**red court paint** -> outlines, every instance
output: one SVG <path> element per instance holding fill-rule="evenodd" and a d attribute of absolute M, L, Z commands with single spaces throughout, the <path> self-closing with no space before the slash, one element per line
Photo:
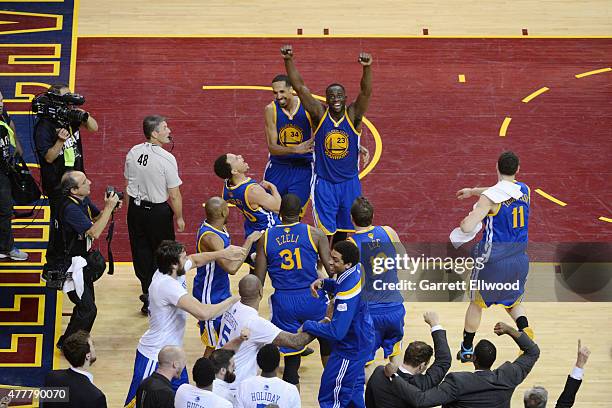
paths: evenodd
<path fill-rule="evenodd" d="M 204 218 L 202 201 L 221 192 L 222 182 L 212 172 L 212 161 L 225 152 L 241 153 L 250 165 L 252 178 L 261 179 L 267 156 L 263 124 L 263 109 L 272 99 L 272 92 L 245 90 L 202 90 L 202 85 L 268 85 L 274 76 L 285 71 L 279 48 L 289 41 L 294 47 L 295 61 L 311 92 L 321 95 L 328 83 L 344 83 L 351 101 L 358 95 L 361 67 L 356 61 L 360 51 L 366 50 L 374 55 L 374 91 L 367 116 L 380 132 L 383 142 L 381 161 L 363 181 L 363 191 L 376 207 L 375 223 L 395 227 L 403 240 L 443 242 L 473 206 L 473 200 L 457 201 L 454 193 L 462 187 L 485 186 L 495 182 L 495 163 L 500 151 L 512 149 L 522 158 L 519 179 L 531 185 L 530 241 L 609 241 L 609 224 L 597 220 L 600 215 L 610 216 L 606 203 L 612 203 L 611 170 L 607 164 L 612 153 L 608 129 L 612 128 L 612 72 L 576 80 L 574 74 L 609 65 L 612 39 L 460 39 L 414 38 L 407 39 L 271 38 L 81 38 L 78 45 L 76 90 L 88 98 L 84 108 L 92 112 L 101 130 L 94 134 L 83 131 L 86 170 L 93 183 L 93 200 L 100 205 L 106 185 L 124 186 L 123 171 L 125 155 L 131 146 L 143 142 L 142 117 L 156 113 L 166 115 L 176 144 L 173 153 L 177 158 L 182 179 L 186 232 L 176 235 L 193 252 L 196 229 Z M 124 207 L 117 215 L 114 244 L 116 260 L 130 260 Z M 242 215 L 232 209 L 228 227 L 236 244 L 243 241 Z M 521 99 L 545 84 L 554 90 L 526 105 Z M 563 208 L 535 194 L 536 187 L 568 203 Z M 506 116 L 513 117 L 507 137 L 499 138 L 498 129 Z M 366 128 L 361 141 L 374 152 L 373 135 Z M 457 83 L 457 73 L 469 75 L 471 85 Z"/>

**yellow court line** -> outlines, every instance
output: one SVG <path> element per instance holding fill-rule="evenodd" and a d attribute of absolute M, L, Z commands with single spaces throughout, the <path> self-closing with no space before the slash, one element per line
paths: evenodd
<path fill-rule="evenodd" d="M 597 218 L 600 220 L 606 222 L 612 223 L 612 218 L 609 218 L 601 216 L 602 217 Z"/>
<path fill-rule="evenodd" d="M 40 326 L 44 325 L 45 296 L 44 294 L 18 294 L 14 296 L 13 306 L 6 308 L 0 308 L 0 312 L 21 312 L 21 307 L 22 299 L 38 299 L 37 320 L 34 322 L 30 321 L 12 322 L 6 322 L 0 321 L 0 326 Z"/>
<path fill-rule="evenodd" d="M 531 100 L 545 92 L 549 91 L 549 88 L 547 87 L 543 87 L 532 93 L 523 99 L 522 100 L 523 103 L 527 103 L 531 101 Z"/>
<path fill-rule="evenodd" d="M 499 132 L 499 136 L 501 137 L 505 137 L 507 132 L 508 127 L 512 119 L 511 117 L 506 117 L 503 122 L 500 128 Z"/>
<path fill-rule="evenodd" d="M 56 302 L 55 328 L 54 332 L 53 350 L 53 356 L 52 369 L 56 370 L 60 368 L 60 363 L 62 354 L 60 350 L 56 347 L 57 342 L 61 336 L 62 321 L 63 303 L 63 291 L 57 291 Z"/>
<path fill-rule="evenodd" d="M 379 161 L 382 153 L 382 138 L 376 128 L 365 116 L 361 119 L 371 132 L 375 142 L 375 150 L 370 162 L 359 174 L 359 178 L 362 179 L 373 170 Z M 258 90 L 271 91 L 273 87 L 267 86 L 258 86 L 236 85 L 220 85 L 214 86 L 210 85 L 206 85 L 201 87 L 204 90 Z M 312 94 L 314 98 L 325 102 L 326 98 L 319 95 Z"/>
<path fill-rule="evenodd" d="M 202 86 L 203 91 L 204 90 L 267 90 L 272 90 L 272 88 L 267 86 L 229 86 L 221 85 L 219 86 Z"/>
<path fill-rule="evenodd" d="M 567 205 L 568 204 L 546 193 L 540 189 L 535 189 L 535 192 L 542 196 L 543 197 L 563 207 Z"/>
<path fill-rule="evenodd" d="M 603 36 L 596 35 L 591 36 L 551 35 L 532 35 L 528 36 L 518 35 L 499 35 L 495 36 L 487 35 L 431 35 L 425 36 L 421 35 L 400 35 L 378 34 L 336 34 L 332 35 L 314 34 L 296 35 L 298 34 L 131 34 L 126 33 L 122 34 L 84 34 L 79 36 L 79 38 L 299 38 L 359 38 L 402 39 L 400 38 L 413 39 L 417 38 L 422 39 L 519 39 L 527 40 L 532 39 L 610 39 L 612 36 L 607 35 Z"/>
<path fill-rule="evenodd" d="M 608 67 L 606 68 L 601 69 L 585 72 L 580 74 L 576 74 L 575 77 L 578 79 L 589 76 L 606 72 L 612 71 L 612 68 Z"/>
<path fill-rule="evenodd" d="M 28 363 L 0 363 L 0 367 L 41 367 L 42 359 L 43 334 L 11 334 L 11 344 L 10 348 L 6 349 L 0 349 L 0 354 L 6 353 L 7 354 L 15 354 L 18 350 L 18 344 L 19 338 L 36 338 L 36 345 L 35 358 L 34 362 Z"/>

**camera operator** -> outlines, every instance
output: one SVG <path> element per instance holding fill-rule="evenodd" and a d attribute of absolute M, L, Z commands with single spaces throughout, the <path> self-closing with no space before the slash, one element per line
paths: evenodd
<path fill-rule="evenodd" d="M 98 239 L 109 222 L 114 211 L 121 206 L 118 194 L 114 192 L 107 193 L 104 200 L 105 204 L 101 213 L 89 199 L 91 182 L 82 171 L 69 171 L 62 176 L 61 182 L 62 200 L 58 209 L 58 219 L 60 227 L 56 239 L 64 241 L 65 252 L 69 259 L 79 256 L 86 258 L 92 246 L 93 240 Z M 79 297 L 77 280 L 73 279 L 75 288 L 68 291 L 69 298 L 75 305 L 70 321 L 63 336 L 58 340 L 58 347 L 61 348 L 64 339 L 79 330 L 90 332 L 97 314 L 93 283 L 97 278 L 85 267 L 83 274 L 84 287 L 83 292 Z M 73 277 L 75 272 L 75 262 L 72 263 Z M 64 285 L 64 291 L 67 291 L 68 281 Z"/>
<path fill-rule="evenodd" d="M 14 123 L 8 114 L 3 108 L 3 96 L 0 91 L 0 198 L 0 259 L 7 258 L 14 260 L 27 260 L 28 254 L 14 247 L 14 242 L 11 225 L 11 221 L 13 214 L 13 202 L 11 190 L 11 183 L 8 175 L 9 167 L 12 163 L 13 155 L 22 155 L 23 151 L 17 136 Z"/>
<path fill-rule="evenodd" d="M 173 215 L 176 219 L 178 232 L 183 232 L 185 227 L 182 211 L 182 198 L 180 190 L 181 180 L 178 174 L 176 158 L 162 147 L 171 141 L 171 131 L 164 117 L 157 115 L 144 117 L 143 130 L 146 141 L 132 147 L 126 157 L 124 176 L 127 182 L 127 192 L 129 199 L 127 221 L 134 271 L 141 284 L 142 293 L 139 298 L 143 303 L 141 311 L 144 315 L 148 315 L 148 290 L 154 273 L 157 268 L 154 261 L 157 248 L 163 240 L 175 240 Z"/>
<path fill-rule="evenodd" d="M 57 253 L 54 233 L 58 207 L 62 197 L 60 186 L 62 175 L 69 170 L 84 171 L 83 154 L 82 145 L 79 128 L 84 125 L 88 130 L 94 132 L 98 130 L 98 125 L 95 119 L 87 113 L 83 122 L 73 121 L 66 125 L 55 119 L 44 116 L 40 117 L 34 128 L 34 139 L 39 160 L 43 193 L 49 198 L 51 226 L 50 230 L 49 247 L 47 254 L 47 259 L 52 260 L 61 255 L 61 251 Z M 55 84 L 48 89 L 48 93 L 61 96 L 65 95 L 71 92 L 68 86 L 64 84 Z M 69 105 L 70 110 L 85 112 Z"/>

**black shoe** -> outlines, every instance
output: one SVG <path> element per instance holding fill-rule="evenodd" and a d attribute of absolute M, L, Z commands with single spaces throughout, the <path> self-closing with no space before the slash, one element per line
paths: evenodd
<path fill-rule="evenodd" d="M 141 308 L 141 313 L 146 316 L 148 316 L 149 311 L 148 306 L 149 305 L 148 294 L 141 294 L 139 297 L 139 299 L 142 303 L 143 301 L 143 306 Z"/>
<path fill-rule="evenodd" d="M 301 354 L 302 357 L 305 357 L 310 355 L 314 353 L 314 350 L 312 348 L 308 347 L 307 346 Z"/>

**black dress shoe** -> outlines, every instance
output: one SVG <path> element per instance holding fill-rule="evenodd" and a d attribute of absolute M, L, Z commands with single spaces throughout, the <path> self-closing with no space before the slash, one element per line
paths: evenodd
<path fill-rule="evenodd" d="M 141 308 L 141 313 L 146 316 L 148 316 L 149 311 L 148 306 L 149 305 L 148 294 L 141 294 L 139 297 L 140 301 L 143 302 L 143 306 Z"/>

